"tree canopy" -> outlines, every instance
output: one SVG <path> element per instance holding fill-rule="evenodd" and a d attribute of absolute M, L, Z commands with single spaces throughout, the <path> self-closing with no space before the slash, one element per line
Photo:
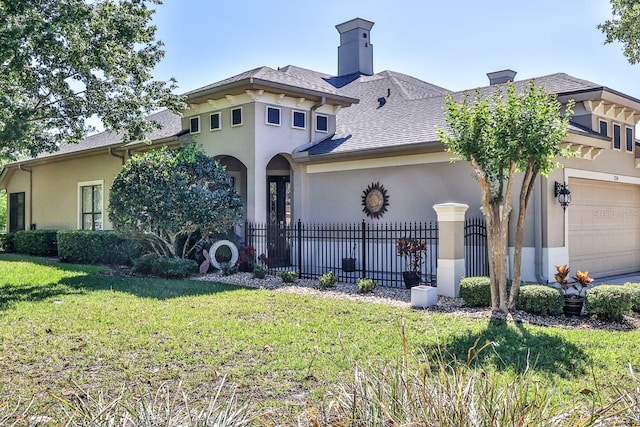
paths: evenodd
<path fill-rule="evenodd" d="M 617 41 L 623 44 L 623 51 L 628 60 L 632 64 L 637 64 L 640 60 L 640 0 L 611 0 L 612 12 L 613 17 L 597 27 L 606 35 L 605 44 Z"/>
<path fill-rule="evenodd" d="M 157 254 L 165 256 L 184 257 L 191 251 L 192 237 L 197 232 L 204 236 L 211 232 L 225 232 L 241 219 L 242 213 L 242 200 L 233 187 L 231 178 L 220 164 L 209 157 L 194 144 L 190 143 L 173 150 L 163 148 L 132 157 L 125 165 L 114 181 L 110 191 L 109 219 L 116 230 L 134 234 L 150 243 Z"/>
<path fill-rule="evenodd" d="M 515 305 L 520 283 L 520 269 L 526 212 L 536 178 L 541 174 L 547 174 L 557 165 L 553 158 L 566 153 L 558 146 L 565 134 L 572 106 L 570 102 L 564 112 L 555 95 L 547 93 L 532 80 L 526 87 L 518 91 L 512 82 L 507 85 L 504 93 L 498 86 L 493 94 L 486 97 L 477 90 L 475 99 L 470 100 L 467 93 L 458 103 L 449 94 L 446 98 L 446 119 L 449 129 L 438 129 L 439 138 L 450 151 L 469 161 L 481 188 L 481 200 L 487 225 L 490 263 L 492 306 L 504 310 Z M 511 202 L 516 176 L 520 171 L 522 179 L 519 198 L 519 206 L 515 246 L 513 281 L 509 300 L 507 294 L 507 267 L 506 263 L 509 216 L 512 209 Z"/>
<path fill-rule="evenodd" d="M 86 119 L 94 115 L 101 119 L 106 129 L 120 133 L 124 142 L 142 139 L 156 124 L 143 119 L 150 112 L 166 107 L 177 112 L 181 106 L 180 98 L 170 92 L 175 88 L 175 81 L 153 81 L 151 71 L 164 54 L 161 42 L 155 40 L 156 28 L 150 24 L 153 13 L 148 4 L 160 4 L 160 0 L 0 0 L 0 157 L 13 157 L 16 153 L 35 155 L 44 151 L 55 151 L 59 144 L 77 142 L 83 138 L 87 130 Z"/>

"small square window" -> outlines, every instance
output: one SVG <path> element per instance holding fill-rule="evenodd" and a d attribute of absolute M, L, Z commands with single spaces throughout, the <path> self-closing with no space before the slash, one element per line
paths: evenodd
<path fill-rule="evenodd" d="M 620 125 L 616 124 L 613 125 L 614 132 L 613 141 L 613 145 L 614 149 L 618 149 L 618 151 L 621 147 L 621 129 Z"/>
<path fill-rule="evenodd" d="M 316 115 L 316 131 L 323 132 L 328 132 L 328 117 L 329 116 L 317 114 L 319 115 Z"/>
<path fill-rule="evenodd" d="M 238 126 L 242 125 L 242 108 L 240 107 L 241 108 L 236 108 L 231 110 L 231 125 L 234 126 Z"/>
<path fill-rule="evenodd" d="M 221 128 L 221 113 L 219 112 L 215 112 L 217 113 L 212 113 L 210 116 L 210 130 L 220 130 Z"/>
<path fill-rule="evenodd" d="M 608 136 L 608 124 L 606 121 L 602 121 L 602 119 L 599 123 L 599 127 L 600 127 L 599 131 L 601 135 L 606 136 Z"/>
<path fill-rule="evenodd" d="M 200 132 L 200 116 L 190 117 L 190 133 L 194 134 Z"/>
<path fill-rule="evenodd" d="M 626 127 L 626 142 L 625 140 L 626 146 L 626 151 L 631 152 L 633 151 L 633 132 L 632 128 L 628 127 Z"/>
<path fill-rule="evenodd" d="M 306 127 L 306 113 L 301 111 L 293 111 L 292 114 L 292 127 L 294 128 L 301 129 L 305 129 Z"/>
<path fill-rule="evenodd" d="M 266 123 L 272 125 L 280 126 L 280 108 L 273 107 L 267 106 L 266 109 Z"/>

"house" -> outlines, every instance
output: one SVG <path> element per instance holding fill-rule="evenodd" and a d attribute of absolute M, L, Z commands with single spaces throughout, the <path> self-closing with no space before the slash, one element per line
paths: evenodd
<path fill-rule="evenodd" d="M 467 203 L 467 215 L 481 215 L 479 187 L 467 162 L 453 162 L 436 136 L 436 126 L 445 126 L 443 106 L 446 89 L 394 71 L 373 72 L 372 22 L 357 18 L 336 26 L 339 33 L 338 73 L 334 76 L 290 65 L 276 69 L 260 67 L 186 93 L 188 107 L 180 117 L 164 111 L 148 117 L 161 123 L 161 129 L 149 136 L 154 146 L 174 146 L 191 138 L 226 167 L 244 201 L 244 219 L 251 222 L 288 223 L 299 219 L 306 222 L 419 221 L 436 219 L 433 205 L 444 202 Z M 569 263 L 575 268 L 587 269 L 596 277 L 640 271 L 640 151 L 634 130 L 640 119 L 640 100 L 610 88 L 561 73 L 535 78 L 537 84 L 558 95 L 560 101 L 576 100 L 573 117 L 563 144 L 579 154 L 571 159 L 559 159 L 565 166 L 540 179 L 528 213 L 523 259 L 523 278 L 530 281 L 553 280 L 554 264 Z M 101 133 L 59 150 L 8 164 L 0 176 L 0 187 L 8 191 L 9 230 L 36 228 L 64 229 L 111 229 L 107 215 L 109 186 L 125 161 L 133 155 L 150 147 L 142 143 L 122 145 L 115 134 Z M 495 87 L 512 81 L 519 88 L 529 81 L 514 81 L 516 72 L 506 70 L 488 73 L 489 85 L 479 90 L 491 94 Z M 566 208 L 559 204 L 556 190 L 570 190 L 571 202 Z"/>

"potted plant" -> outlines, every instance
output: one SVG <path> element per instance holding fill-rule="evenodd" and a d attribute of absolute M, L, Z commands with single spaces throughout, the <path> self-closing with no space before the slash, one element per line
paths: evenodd
<path fill-rule="evenodd" d="M 397 240 L 396 245 L 396 251 L 397 255 L 403 257 L 405 268 L 409 269 L 403 272 L 403 280 L 407 289 L 418 285 L 421 281 L 421 271 L 423 263 L 423 256 L 426 251 L 426 244 L 424 240 L 403 237 Z"/>
<path fill-rule="evenodd" d="M 346 258 L 342 258 L 342 271 L 345 272 L 352 272 L 356 271 L 356 264 L 355 253 L 356 245 L 354 242 L 354 244 L 351 251 L 350 257 Z"/>
<path fill-rule="evenodd" d="M 576 316 L 581 314 L 584 302 L 584 295 L 587 288 L 594 280 L 588 275 L 588 271 L 578 271 L 576 275 L 572 278 L 576 281 L 570 285 L 567 279 L 570 270 L 567 265 L 556 265 L 557 272 L 555 278 L 562 288 L 565 296 L 564 315 L 574 315 Z"/>

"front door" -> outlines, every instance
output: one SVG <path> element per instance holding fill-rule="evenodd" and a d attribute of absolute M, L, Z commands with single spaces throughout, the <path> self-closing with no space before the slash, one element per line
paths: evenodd
<path fill-rule="evenodd" d="M 289 176 L 268 176 L 268 207 L 267 211 L 268 217 L 269 255 L 270 265 L 275 267 L 291 265 L 290 236 L 289 228 L 291 221 L 291 185 Z"/>

